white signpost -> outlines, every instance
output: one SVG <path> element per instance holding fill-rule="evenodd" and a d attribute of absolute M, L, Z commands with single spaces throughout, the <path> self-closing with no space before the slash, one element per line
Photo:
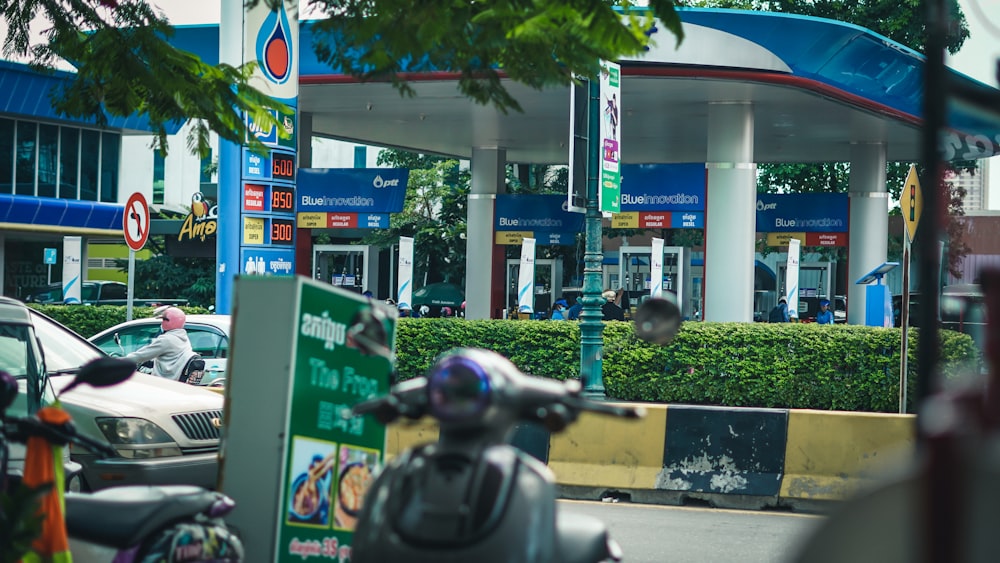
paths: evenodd
<path fill-rule="evenodd" d="M 788 313 L 791 318 L 798 319 L 799 286 L 798 288 L 799 275 L 800 249 L 801 240 L 793 238 L 788 241 L 788 251 L 786 273 L 785 289 Z"/>
<path fill-rule="evenodd" d="M 406 305 L 412 308 L 413 271 L 414 259 L 414 239 L 410 237 L 400 237 L 399 246 L 398 271 L 397 294 L 397 302 L 399 306 Z"/>
<path fill-rule="evenodd" d="M 81 269 L 82 253 L 82 240 L 80 236 L 63 236 L 63 243 L 62 295 L 64 304 L 80 304 L 82 297 L 81 289 L 82 283 Z"/>
<path fill-rule="evenodd" d="M 123 219 L 123 229 L 125 241 L 130 249 L 129 253 L 127 291 L 127 303 L 126 320 L 132 320 L 133 316 L 134 283 L 135 267 L 135 252 L 142 249 L 148 239 L 150 224 L 150 217 L 148 204 L 142 193 L 136 191 L 129 198 L 126 204 Z"/>
<path fill-rule="evenodd" d="M 663 266 L 664 244 L 664 239 L 653 237 L 651 243 L 651 265 L 650 296 L 654 298 L 658 298 L 662 297 L 663 289 Z"/>
<path fill-rule="evenodd" d="M 534 288 L 535 244 L 536 240 L 533 238 L 523 238 L 519 265 L 518 286 L 518 313 L 524 312 L 529 313 L 534 313 Z"/>

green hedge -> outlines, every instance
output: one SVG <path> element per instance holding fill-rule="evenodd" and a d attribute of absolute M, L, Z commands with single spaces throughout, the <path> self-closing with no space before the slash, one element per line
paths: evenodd
<path fill-rule="evenodd" d="M 619 400 L 713 405 L 881 412 L 898 412 L 901 330 L 848 325 L 686 322 L 672 344 L 663 348 L 642 342 L 635 336 L 630 323 L 609 322 L 604 329 L 603 376 L 608 396 Z M 508 357 L 525 372 L 558 379 L 577 378 L 580 354 L 580 328 L 576 322 L 431 319 L 400 319 L 396 342 L 398 373 L 401 380 L 422 375 L 438 354 L 458 345 L 490 348 Z M 940 330 L 942 370 L 946 377 L 979 372 L 981 357 L 969 335 Z M 908 345 L 908 412 L 913 412 L 913 399 L 916 395 L 916 359 L 920 331 L 911 329 Z"/>
<path fill-rule="evenodd" d="M 609 397 L 622 400 L 713 405 L 883 412 L 898 412 L 901 329 L 842 325 L 686 322 L 673 342 L 664 348 L 637 340 L 630 323 L 610 322 L 604 326 L 603 380 Z M 511 359 L 524 372 L 557 379 L 577 378 L 580 360 L 580 330 L 577 322 L 439 319 L 400 319 L 396 335 L 397 369 L 400 380 L 422 375 L 440 353 L 462 345 L 492 349 Z M 125 320 L 125 306 L 32 306 L 87 337 Z M 943 330 L 939 332 L 943 373 L 947 377 L 978 372 L 983 361 L 972 339 L 966 334 Z M 913 412 L 912 400 L 916 395 L 916 361 L 920 330 L 911 328 L 908 351 L 908 412 Z M 152 308 L 134 308 L 134 319 L 152 315 Z M 183 307 L 187 313 L 206 313 L 205 308 Z"/>

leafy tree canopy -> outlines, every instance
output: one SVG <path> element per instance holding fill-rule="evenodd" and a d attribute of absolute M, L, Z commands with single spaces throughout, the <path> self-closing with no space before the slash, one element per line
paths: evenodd
<path fill-rule="evenodd" d="M 388 80 L 404 94 L 414 94 L 407 82 L 408 72 L 433 70 L 457 72 L 460 92 L 480 103 L 493 104 L 503 111 L 521 109 L 500 79 L 504 76 L 535 88 L 570 83 L 575 75 L 597 77 L 599 59 L 616 60 L 623 55 L 637 54 L 647 45 L 654 14 L 680 40 L 683 34 L 673 0 L 650 0 L 650 11 L 630 9 L 631 0 L 623 0 L 618 13 L 606 0 L 553 0 L 527 3 L 513 0 L 414 3 L 409 0 L 308 0 L 309 13 L 326 15 L 316 23 L 319 40 L 313 45 L 320 59 L 363 80 Z M 204 157 L 209 151 L 209 131 L 237 144 L 247 139 L 244 113 L 252 114 L 257 123 L 279 125 L 266 109 L 288 109 L 247 83 L 255 65 L 209 65 L 193 54 L 172 47 L 168 41 L 173 32 L 165 15 L 141 0 L 0 0 L 0 11 L 9 29 L 2 45 L 5 57 L 29 61 L 36 69 L 53 69 L 59 59 L 68 61 L 78 70 L 51 102 L 61 114 L 106 125 L 109 116 L 141 115 L 147 117 L 161 151 L 167 152 L 167 127 L 191 119 L 194 123 L 187 147 Z M 32 23 L 44 21 L 41 42 L 32 40 Z M 284 0 L 263 0 L 273 8 Z M 264 149 L 251 135 L 251 147 Z M 246 0 L 250 6 L 262 0 Z"/>

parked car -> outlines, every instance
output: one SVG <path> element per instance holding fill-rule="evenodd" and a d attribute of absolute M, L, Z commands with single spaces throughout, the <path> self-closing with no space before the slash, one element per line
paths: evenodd
<path fill-rule="evenodd" d="M 185 327 L 193 348 L 206 362 L 205 373 L 199 385 L 218 386 L 224 385 L 228 359 L 229 337 L 231 319 L 229 315 L 199 315 L 187 315 Z M 116 325 L 89 338 L 90 342 L 98 346 L 106 353 L 113 356 L 124 356 L 147 344 L 160 333 L 161 324 L 158 318 L 141 318 Z"/>
<path fill-rule="evenodd" d="M 88 305 L 115 305 L 122 306 L 127 305 L 127 285 L 121 282 L 102 280 L 92 280 L 81 282 L 81 304 Z M 50 304 L 64 304 L 63 288 L 61 283 L 56 283 L 32 290 L 24 296 L 24 301 L 29 303 Z M 133 306 L 187 305 L 188 300 L 184 299 L 149 298 L 139 298 L 133 297 Z"/>
<path fill-rule="evenodd" d="M 73 450 L 72 459 L 82 465 L 82 488 L 95 490 L 115 485 L 140 484 L 189 484 L 212 488 L 216 487 L 223 401 L 222 395 L 201 388 L 137 372 L 128 380 L 116 386 L 100 389 L 82 385 L 59 397 L 60 402 L 73 418 L 78 430 L 89 437 L 110 443 L 119 455 L 102 460 L 83 450 Z M 22 416 L 30 410 L 30 402 L 45 404 L 69 384 L 75 371 L 87 362 L 106 355 L 101 349 L 59 323 L 13 299 L 0 297 L 0 342 L 25 334 L 29 327 L 22 321 L 26 310 L 35 339 L 29 338 L 25 345 L 0 348 L 0 367 L 18 376 L 26 376 L 30 369 L 43 374 L 38 388 L 24 395 L 24 402 L 19 401 L 10 414 Z M 16 315 L 23 317 L 20 324 L 11 319 Z M 31 389 L 26 377 L 25 391 Z"/>

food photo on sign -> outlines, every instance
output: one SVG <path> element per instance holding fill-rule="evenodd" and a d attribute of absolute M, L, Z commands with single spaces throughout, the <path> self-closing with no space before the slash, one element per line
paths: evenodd
<path fill-rule="evenodd" d="M 288 474 L 288 493 L 286 497 L 290 499 L 287 509 L 287 524 L 329 528 L 331 523 L 330 504 L 333 468 L 336 462 L 337 444 L 296 435 L 293 440 L 292 462 Z"/>
<path fill-rule="evenodd" d="M 334 527 L 339 529 L 353 531 L 362 508 L 364 497 L 374 480 L 374 476 L 379 462 L 379 451 L 370 449 L 342 444 L 340 448 L 338 477 L 336 496 Z"/>

